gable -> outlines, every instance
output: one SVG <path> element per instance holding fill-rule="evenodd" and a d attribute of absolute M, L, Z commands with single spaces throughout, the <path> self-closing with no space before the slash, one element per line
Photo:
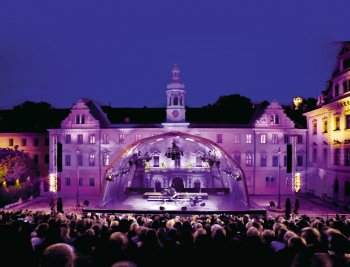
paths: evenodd
<path fill-rule="evenodd" d="M 259 127 L 280 128 L 294 128 L 295 126 L 294 122 L 285 114 L 283 109 L 281 105 L 278 104 L 278 102 L 274 101 L 268 106 L 267 106 L 260 116 L 258 116 L 254 123 L 254 126 L 259 128 Z"/>

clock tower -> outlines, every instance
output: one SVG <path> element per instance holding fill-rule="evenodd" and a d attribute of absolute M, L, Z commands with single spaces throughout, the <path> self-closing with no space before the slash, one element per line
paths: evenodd
<path fill-rule="evenodd" d="M 186 123 L 185 112 L 186 112 L 185 107 L 185 85 L 181 82 L 180 77 L 180 70 L 176 64 L 175 64 L 172 70 L 172 80 L 167 86 L 166 94 L 167 98 L 167 121 L 162 125 L 166 126 L 170 126 L 174 127 L 179 126 L 188 126 L 188 123 Z"/>

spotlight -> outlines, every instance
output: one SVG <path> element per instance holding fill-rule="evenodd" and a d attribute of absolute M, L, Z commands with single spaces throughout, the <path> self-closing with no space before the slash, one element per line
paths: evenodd
<path fill-rule="evenodd" d="M 186 211 L 187 209 L 187 207 L 181 207 L 182 212 L 183 211 Z"/>
<path fill-rule="evenodd" d="M 203 206 L 201 207 L 205 206 L 205 202 L 203 202 L 199 204 L 201 205 L 199 206 Z"/>
<path fill-rule="evenodd" d="M 164 209 L 165 211 L 165 207 L 164 206 L 160 206 L 159 209 L 163 211 Z"/>

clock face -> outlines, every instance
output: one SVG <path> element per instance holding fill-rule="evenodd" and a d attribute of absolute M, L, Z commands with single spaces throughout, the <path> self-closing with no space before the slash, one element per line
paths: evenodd
<path fill-rule="evenodd" d="M 179 115 L 179 111 L 177 110 L 175 110 L 172 112 L 172 116 L 175 118 L 177 118 Z"/>

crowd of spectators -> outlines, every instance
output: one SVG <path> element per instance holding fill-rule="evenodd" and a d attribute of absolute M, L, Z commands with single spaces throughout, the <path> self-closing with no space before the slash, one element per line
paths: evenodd
<path fill-rule="evenodd" d="M 292 217 L 287 220 L 284 216 L 270 217 L 252 217 L 248 215 L 236 216 L 224 214 L 208 215 L 179 216 L 166 214 L 155 215 L 107 214 L 69 214 L 26 211 L 0 211 L 0 250 L 2 255 L 1 266 L 63 266 L 67 267 L 96 266 L 106 267 L 127 266 L 237 266 L 241 265 L 248 266 L 310 267 L 321 266 L 350 266 L 349 248 L 350 220 L 344 216 L 331 218 L 327 220 L 320 218 L 310 218 L 305 215 Z"/>

